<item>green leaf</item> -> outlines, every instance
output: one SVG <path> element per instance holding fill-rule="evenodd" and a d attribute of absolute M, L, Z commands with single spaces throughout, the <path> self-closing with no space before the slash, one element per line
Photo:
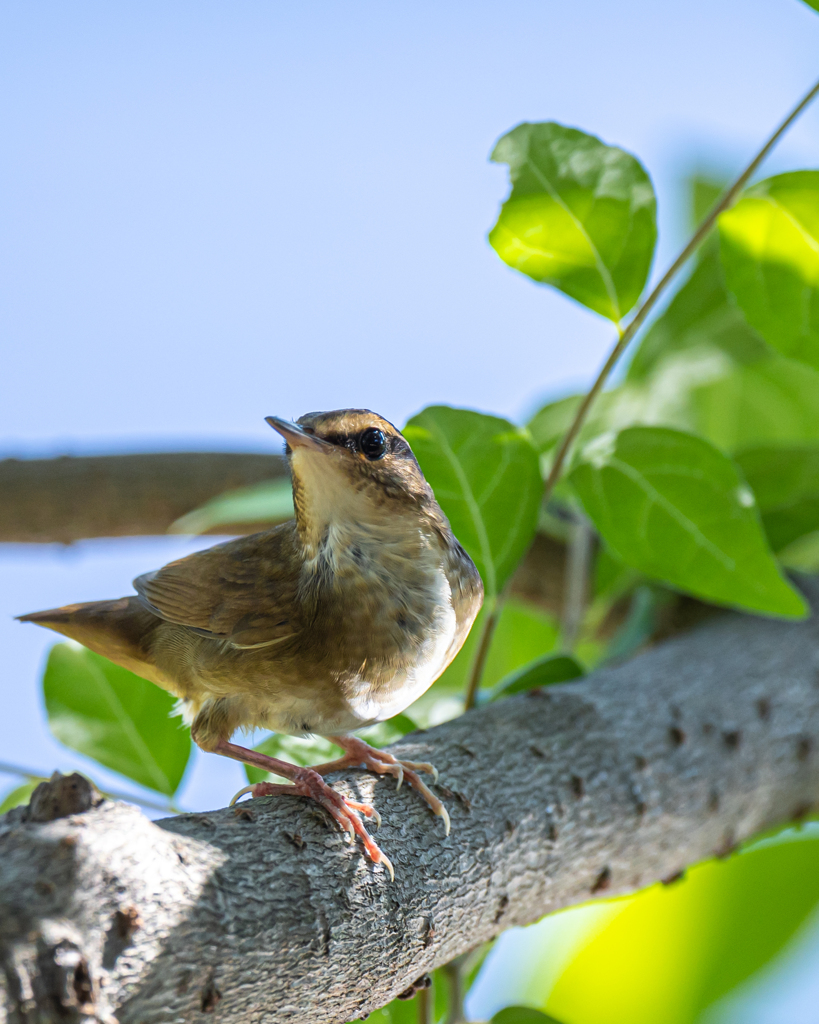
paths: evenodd
<path fill-rule="evenodd" d="M 647 574 L 703 599 L 766 614 L 796 617 L 806 615 L 806 603 L 781 574 L 767 546 L 752 493 L 729 458 L 702 438 L 665 428 L 637 427 L 599 438 L 584 449 L 582 462 L 571 473 L 570 480 L 586 511 L 617 558 Z"/>
<path fill-rule="evenodd" d="M 806 4 L 814 10 L 819 12 L 819 0 L 803 0 Z"/>
<path fill-rule="evenodd" d="M 678 421 L 679 425 L 686 423 L 689 429 L 702 434 L 723 450 L 733 452 L 749 447 L 773 442 L 788 443 L 819 441 L 819 373 L 803 364 L 774 355 L 770 358 L 743 366 L 691 385 L 686 399 L 687 409 Z"/>
<path fill-rule="evenodd" d="M 73 644 L 59 643 L 51 649 L 43 679 L 43 690 L 50 729 L 55 737 L 65 745 L 146 787 L 171 796 L 179 786 L 191 752 L 190 734 L 177 719 L 172 717 L 175 699 L 165 691 L 95 653 Z"/>
<path fill-rule="evenodd" d="M 538 1010 L 521 1006 L 506 1007 L 491 1018 L 491 1024 L 561 1024 L 556 1019 Z"/>
<path fill-rule="evenodd" d="M 724 193 L 729 185 L 727 180 L 718 175 L 695 173 L 688 177 L 686 184 L 689 198 L 690 218 L 690 226 L 693 231 L 699 227 Z"/>
<path fill-rule="evenodd" d="M 307 736 L 303 737 L 273 734 L 253 748 L 257 752 L 305 767 L 330 761 L 342 756 L 343 751 L 328 740 L 319 736 Z M 267 772 L 249 765 L 244 765 L 245 774 L 250 785 L 263 781 L 281 781 Z"/>
<path fill-rule="evenodd" d="M 472 411 L 443 406 L 429 406 L 409 421 L 403 432 L 449 521 L 455 535 L 474 561 L 482 577 L 488 604 L 495 598 L 515 569 L 534 536 L 543 488 L 537 453 L 528 432 L 504 419 Z"/>
<path fill-rule="evenodd" d="M 779 551 L 800 537 L 819 530 L 819 445 L 782 446 L 768 445 L 745 450 L 736 455 L 736 460 L 755 494 L 767 535 L 773 549 Z"/>
<path fill-rule="evenodd" d="M 282 522 L 293 517 L 292 485 L 289 476 L 226 492 L 178 519 L 169 528 L 170 533 L 198 535 L 219 528 L 251 523 L 272 524 Z"/>
<path fill-rule="evenodd" d="M 553 651 L 558 640 L 559 628 L 555 620 L 538 608 L 515 598 L 508 598 L 503 604 L 482 677 L 482 688 L 487 688 L 513 672 Z M 442 692 L 463 694 L 480 635 L 485 611 L 482 611 L 458 655 L 429 691 L 434 697 Z"/>
<path fill-rule="evenodd" d="M 748 321 L 770 345 L 783 354 L 819 369 L 819 171 L 797 171 L 776 176 L 756 185 L 732 208 L 719 216 L 721 251 L 727 284 Z"/>
<path fill-rule="evenodd" d="M 15 807 L 29 803 L 32 794 L 40 783 L 40 780 L 27 782 L 7 792 L 0 805 L 0 814 L 4 814 Z"/>
<path fill-rule="evenodd" d="M 644 288 L 652 262 L 656 240 L 656 202 L 651 182 L 642 165 L 631 155 L 586 133 L 551 122 L 521 124 L 499 140 L 491 156 L 492 161 L 509 164 L 512 190 L 488 239 L 503 261 L 538 282 L 548 284 L 609 319 L 618 323 L 638 300 Z"/>
<path fill-rule="evenodd" d="M 528 690 L 575 679 L 585 675 L 582 666 L 572 657 L 564 655 L 550 655 L 533 662 L 502 680 L 490 690 L 485 691 L 482 696 L 482 700 L 491 701 Z"/>
<path fill-rule="evenodd" d="M 645 381 L 664 359 L 682 352 L 721 353 L 734 363 L 745 365 L 767 357 L 769 351 L 762 338 L 747 322 L 730 297 L 725 284 L 718 252 L 714 246 L 709 246 L 703 252 L 691 275 L 678 291 L 662 315 L 658 317 L 643 336 L 628 369 L 627 378 L 630 382 Z"/>
<path fill-rule="evenodd" d="M 311 735 L 304 737 L 272 734 L 254 748 L 258 752 L 305 767 L 326 762 L 341 757 L 344 751 L 323 737 Z M 417 729 L 418 725 L 407 714 L 398 714 L 387 721 L 378 723 L 360 731 L 358 735 L 369 744 L 377 748 L 385 747 Z M 272 780 L 274 775 L 249 765 L 244 765 L 246 777 L 251 784 Z"/>

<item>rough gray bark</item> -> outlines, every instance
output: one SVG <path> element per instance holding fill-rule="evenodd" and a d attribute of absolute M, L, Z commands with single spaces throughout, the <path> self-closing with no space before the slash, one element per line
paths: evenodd
<path fill-rule="evenodd" d="M 0 460 L 0 542 L 32 543 L 67 542 L 93 537 L 165 534 L 175 520 L 223 492 L 283 475 L 286 471 L 282 457 L 273 454 L 188 452 L 119 455 L 26 460 L 10 459 Z"/>
<path fill-rule="evenodd" d="M 627 893 L 660 879 L 671 879 L 692 862 L 729 854 L 737 842 L 767 827 L 803 815 L 819 801 L 819 625 L 815 619 L 795 624 L 724 614 L 620 666 L 599 671 L 587 679 L 499 702 L 403 741 L 392 750 L 437 763 L 454 825 L 449 839 L 415 794 L 359 773 L 345 773 L 336 784 L 346 792 L 374 802 L 385 818 L 378 840 L 396 865 L 394 885 L 315 808 L 298 798 L 265 798 L 243 807 L 150 822 L 128 804 L 105 802 L 84 813 L 40 824 L 12 811 L 0 826 L 0 982 L 5 1019 L 15 1024 L 90 1019 L 145 1024 L 198 1021 L 204 1012 L 231 1024 L 334 1024 L 358 1018 L 392 998 L 424 973 L 513 925 L 599 894 Z M 806 586 L 814 605 L 819 604 L 819 581 Z"/>

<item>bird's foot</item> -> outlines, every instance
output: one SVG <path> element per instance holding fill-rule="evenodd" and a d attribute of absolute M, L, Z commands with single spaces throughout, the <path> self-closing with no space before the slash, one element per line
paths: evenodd
<path fill-rule="evenodd" d="M 352 767 L 361 767 L 379 774 L 389 774 L 397 778 L 397 789 L 405 781 L 422 796 L 432 811 L 444 820 L 446 836 L 450 830 L 450 818 L 445 806 L 430 790 L 421 779 L 418 773 L 423 772 L 433 775 L 434 781 L 438 779 L 438 772 L 432 764 L 400 760 L 388 752 L 376 749 L 356 737 L 344 736 L 327 737 L 345 750 L 345 755 L 335 761 L 316 766 L 312 770 L 322 775 Z"/>
<path fill-rule="evenodd" d="M 374 841 L 365 828 L 361 815 L 374 820 L 378 829 L 381 823 L 380 814 L 371 805 L 354 801 L 339 794 L 314 769 L 293 767 L 291 774 L 292 785 L 261 782 L 246 787 L 238 792 L 232 800 L 233 805 L 244 793 L 250 793 L 254 798 L 271 795 L 300 795 L 312 799 L 327 811 L 333 818 L 353 839 L 357 836 L 361 839 L 368 857 L 376 864 L 383 863 L 394 882 L 394 869 L 389 859 Z"/>

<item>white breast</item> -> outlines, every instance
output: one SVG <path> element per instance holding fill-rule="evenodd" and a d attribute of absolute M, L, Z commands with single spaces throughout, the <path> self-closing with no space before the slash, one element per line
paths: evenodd
<path fill-rule="evenodd" d="M 348 694 L 349 709 L 357 724 L 346 728 L 357 728 L 388 719 L 406 709 L 426 691 L 444 670 L 451 659 L 451 650 L 456 637 L 457 627 L 456 615 L 451 602 L 451 589 L 442 568 L 438 574 L 438 585 L 434 600 L 436 608 L 435 625 L 422 647 L 418 658 L 412 666 L 398 671 L 390 687 L 391 696 L 373 695 L 372 688 L 366 677 L 366 671 L 352 682 Z"/>

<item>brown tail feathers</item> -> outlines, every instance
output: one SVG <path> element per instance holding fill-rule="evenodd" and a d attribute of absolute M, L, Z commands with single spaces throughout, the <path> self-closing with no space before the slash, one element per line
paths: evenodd
<path fill-rule="evenodd" d="M 20 622 L 32 622 L 53 630 L 77 641 L 93 651 L 145 678 L 158 683 L 154 661 L 150 651 L 150 641 L 161 620 L 146 609 L 134 596 L 114 600 L 90 602 L 17 616 Z"/>

